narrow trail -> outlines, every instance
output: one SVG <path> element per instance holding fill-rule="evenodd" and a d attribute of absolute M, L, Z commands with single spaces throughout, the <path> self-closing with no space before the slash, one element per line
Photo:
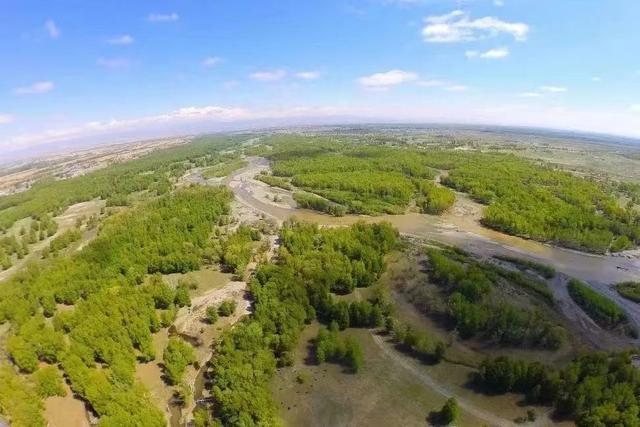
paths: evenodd
<path fill-rule="evenodd" d="M 374 342 L 382 352 L 386 356 L 394 362 L 406 370 L 432 390 L 446 398 L 455 397 L 461 409 L 468 414 L 492 425 L 498 427 L 513 427 L 517 426 L 536 427 L 546 427 L 554 424 L 548 419 L 548 413 L 538 415 L 536 421 L 527 423 L 517 424 L 510 420 L 498 416 L 492 413 L 479 408 L 471 402 L 458 396 L 442 384 L 437 381 L 426 372 L 416 366 L 388 345 L 381 336 L 372 331 L 371 335 Z"/>
<path fill-rule="evenodd" d="M 385 344 L 383 338 L 375 333 L 372 333 L 372 337 L 376 345 L 379 347 L 383 354 L 408 371 L 417 379 L 419 380 L 432 390 L 446 398 L 455 397 L 459 405 L 466 413 L 498 427 L 512 427 L 516 425 L 511 421 L 497 416 L 477 407 L 472 403 L 457 396 L 443 385 L 432 378 L 429 374 L 424 371 L 419 369 L 395 351 Z"/>

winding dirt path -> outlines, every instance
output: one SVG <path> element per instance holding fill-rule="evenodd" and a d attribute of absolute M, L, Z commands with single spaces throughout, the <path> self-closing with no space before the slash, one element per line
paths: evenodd
<path fill-rule="evenodd" d="M 531 427 L 543 427 L 553 425 L 547 416 L 539 415 L 536 421 L 522 424 L 516 424 L 512 421 L 498 416 L 490 412 L 484 410 L 478 407 L 471 402 L 457 395 L 442 384 L 437 381 L 426 372 L 413 364 L 408 359 L 404 357 L 385 343 L 383 337 L 372 331 L 372 339 L 386 357 L 406 370 L 432 390 L 446 398 L 455 397 L 462 410 L 472 416 L 482 420 L 493 426 L 500 427 L 514 427 L 517 425 Z"/>

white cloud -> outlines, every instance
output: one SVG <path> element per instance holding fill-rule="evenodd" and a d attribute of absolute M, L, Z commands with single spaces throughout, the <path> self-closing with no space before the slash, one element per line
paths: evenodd
<path fill-rule="evenodd" d="M 557 86 L 541 86 L 539 89 L 544 92 L 551 93 L 563 93 L 568 91 L 569 90 L 565 87 Z"/>
<path fill-rule="evenodd" d="M 277 81 L 283 79 L 286 75 L 286 71 L 282 69 L 276 69 L 278 70 L 264 71 L 256 72 L 252 73 L 249 77 L 254 80 L 267 82 L 272 81 Z"/>
<path fill-rule="evenodd" d="M 418 80 L 418 74 L 397 69 L 396 69 L 385 72 L 377 73 L 367 76 L 360 77 L 357 81 L 361 85 L 370 88 L 378 88 L 376 89 L 386 88 Z"/>
<path fill-rule="evenodd" d="M 590 79 L 594 82 L 600 82 L 602 81 L 601 77 L 597 76 L 595 76 Z"/>
<path fill-rule="evenodd" d="M 512 36 L 516 40 L 521 41 L 526 40 L 529 30 L 529 26 L 524 23 L 504 21 L 498 18 L 489 16 L 476 19 L 471 19 L 469 14 L 460 10 L 454 10 L 448 14 L 437 16 L 430 16 L 425 19 L 425 25 L 422 30 L 423 39 L 427 42 L 438 43 L 449 43 L 471 41 L 496 36 L 500 34 L 507 34 Z"/>
<path fill-rule="evenodd" d="M 222 58 L 215 56 L 211 56 L 206 58 L 202 61 L 202 65 L 206 67 L 212 67 L 222 62 Z"/>
<path fill-rule="evenodd" d="M 44 27 L 50 37 L 54 39 L 59 37 L 61 33 L 59 28 L 53 20 L 50 19 L 45 22 Z"/>
<path fill-rule="evenodd" d="M 504 1 L 502 0 L 494 0 L 493 2 L 494 6 L 499 7 L 505 6 L 504 5 Z"/>
<path fill-rule="evenodd" d="M 14 122 L 15 118 L 13 115 L 2 113 L 0 113 L 0 125 L 9 124 L 13 122 Z"/>
<path fill-rule="evenodd" d="M 541 97 L 542 95 L 541 93 L 537 92 L 522 92 L 524 93 L 520 93 L 519 96 L 524 97 Z"/>
<path fill-rule="evenodd" d="M 510 54 L 509 50 L 506 48 L 495 48 L 482 52 L 475 50 L 469 50 L 464 53 L 467 58 L 475 58 L 477 57 L 485 59 L 502 59 L 506 57 Z"/>
<path fill-rule="evenodd" d="M 179 19 L 179 15 L 174 12 L 170 14 L 164 14 L 152 13 L 148 15 L 148 21 L 153 22 L 171 22 L 176 21 Z"/>
<path fill-rule="evenodd" d="M 107 43 L 114 45 L 129 45 L 133 43 L 134 42 L 134 38 L 128 34 L 124 34 L 124 35 L 114 37 L 107 40 Z"/>
<path fill-rule="evenodd" d="M 99 65 L 106 68 L 112 69 L 125 68 L 129 66 L 129 60 L 125 58 L 100 58 L 95 62 Z"/>
<path fill-rule="evenodd" d="M 635 105 L 631 105 L 630 110 L 634 113 L 640 113 L 640 104 L 633 104 Z"/>
<path fill-rule="evenodd" d="M 27 86 L 19 87 L 14 90 L 15 93 L 19 95 L 40 94 L 46 93 L 52 90 L 55 86 L 53 82 L 49 81 L 39 81 Z"/>
<path fill-rule="evenodd" d="M 316 71 L 301 71 L 303 72 L 298 72 L 294 74 L 295 77 L 299 79 L 306 80 L 314 80 L 320 78 L 321 74 L 320 72 Z"/>

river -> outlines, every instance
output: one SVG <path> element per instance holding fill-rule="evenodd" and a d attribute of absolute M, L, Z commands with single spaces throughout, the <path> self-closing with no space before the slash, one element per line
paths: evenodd
<path fill-rule="evenodd" d="M 396 227 L 404 235 L 431 240 L 460 247 L 474 254 L 487 257 L 499 254 L 523 258 L 553 266 L 558 271 L 586 282 L 591 286 L 614 300 L 626 310 L 635 324 L 640 326 L 640 306 L 621 297 L 611 288 L 612 284 L 629 280 L 640 280 L 640 259 L 636 256 L 630 257 L 589 254 L 509 235 L 483 227 L 479 222 L 477 215 L 464 215 L 449 213 L 440 217 L 426 214 L 410 213 L 399 215 L 363 216 L 349 215 L 341 217 L 335 217 L 317 212 L 269 202 L 264 195 L 267 185 L 252 178 L 257 174 L 270 169 L 268 160 L 261 157 L 247 157 L 249 164 L 245 167 L 236 171 L 223 180 L 216 183 L 225 185 L 232 190 L 237 200 L 244 205 L 268 217 L 280 222 L 292 217 L 326 226 L 340 226 L 352 224 L 358 221 L 373 222 L 387 221 Z M 468 204 L 461 208 L 468 208 L 472 204 L 465 195 L 460 195 L 458 203 Z M 192 181 L 202 183 L 202 178 L 194 175 Z M 284 194 L 291 193 L 278 188 L 277 193 Z"/>

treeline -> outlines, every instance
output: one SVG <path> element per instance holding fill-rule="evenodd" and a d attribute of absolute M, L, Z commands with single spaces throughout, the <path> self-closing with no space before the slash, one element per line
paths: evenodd
<path fill-rule="evenodd" d="M 348 210 L 343 206 L 314 194 L 301 192 L 298 191 L 293 193 L 293 198 L 299 208 L 306 208 L 326 213 L 335 216 L 344 216 Z"/>
<path fill-rule="evenodd" d="M 593 290 L 585 284 L 575 279 L 571 279 L 568 284 L 569 293 L 572 299 L 597 323 L 604 328 L 611 329 L 623 323 L 627 323 L 627 315 L 615 302 Z"/>
<path fill-rule="evenodd" d="M 259 174 L 255 176 L 255 180 L 256 179 L 274 187 L 278 187 L 287 190 L 292 190 L 293 188 L 289 181 L 283 178 L 263 173 Z"/>
<path fill-rule="evenodd" d="M 220 151 L 231 147 L 240 137 L 204 137 L 195 140 L 191 143 L 153 152 L 138 159 L 112 165 L 106 168 L 91 172 L 85 175 L 63 180 L 45 179 L 36 183 L 27 191 L 8 196 L 0 197 L 0 231 L 6 230 L 17 220 L 28 217 L 41 220 L 48 214 L 59 215 L 70 205 L 99 197 L 108 201 L 110 205 L 118 205 L 127 201 L 126 195 L 143 190 L 148 190 L 157 194 L 164 194 L 172 189 L 172 180 L 182 175 L 189 169 L 196 166 L 202 167 L 217 163 L 220 158 Z"/>
<path fill-rule="evenodd" d="M 73 228 L 68 230 L 51 240 L 51 241 L 48 247 L 47 254 L 52 252 L 55 253 L 61 250 L 67 248 L 71 244 L 81 239 L 82 235 L 81 231 L 77 228 Z"/>
<path fill-rule="evenodd" d="M 512 392 L 525 394 L 529 403 L 553 405 L 557 417 L 573 419 L 579 427 L 601 426 L 605 427 L 622 426 L 636 426 L 640 417 L 640 371 L 633 366 L 630 353 L 615 354 L 595 353 L 588 353 L 578 357 L 562 370 L 555 370 L 536 362 L 529 363 L 505 357 L 484 361 L 474 379 L 477 384 L 493 393 L 503 393 Z"/>
<path fill-rule="evenodd" d="M 280 234 L 281 246 L 278 262 L 274 264 L 263 264 L 258 268 L 250 287 L 254 302 L 254 314 L 223 336 L 211 364 L 211 392 L 214 397 L 213 414 L 220 423 L 231 426 L 276 425 L 278 416 L 276 407 L 270 396 L 270 383 L 277 367 L 292 364 L 292 353 L 304 325 L 317 318 L 332 319 L 333 299 L 331 292 L 348 293 L 356 286 L 368 286 L 375 281 L 384 268 L 383 255 L 396 244 L 397 232 L 388 224 L 367 225 L 360 223 L 347 228 L 335 229 L 320 229 L 316 225 L 289 222 L 284 224 Z"/>
<path fill-rule="evenodd" d="M 563 328 L 547 320 L 541 312 L 514 306 L 505 301 L 496 301 L 488 296 L 493 292 L 494 283 L 502 276 L 512 280 L 507 272 L 496 271 L 494 267 L 484 266 L 467 259 L 464 254 L 449 250 L 428 249 L 429 265 L 429 278 L 447 293 L 447 315 L 462 338 L 466 339 L 478 336 L 502 345 L 527 346 L 551 349 L 557 349 L 564 340 L 565 332 Z"/>
<path fill-rule="evenodd" d="M 212 230 L 228 212 L 230 193 L 223 189 L 194 187 L 187 188 L 106 220 L 99 236 L 78 253 L 53 259 L 41 265 L 33 265 L 16 275 L 0 289 L 0 321 L 12 321 L 12 333 L 6 345 L 12 361 L 23 372 L 37 372 L 40 362 L 60 364 L 74 393 L 83 398 L 99 416 L 101 425 L 163 426 L 165 422 L 161 412 L 151 403 L 147 391 L 133 379 L 136 361 L 150 361 L 156 358 L 151 334 L 172 322 L 176 307 L 190 303 L 187 284 L 181 284 L 175 291 L 158 279 L 144 285 L 144 277 L 150 273 L 184 272 L 199 267 Z M 57 304 L 75 304 L 74 310 L 57 310 Z"/>

